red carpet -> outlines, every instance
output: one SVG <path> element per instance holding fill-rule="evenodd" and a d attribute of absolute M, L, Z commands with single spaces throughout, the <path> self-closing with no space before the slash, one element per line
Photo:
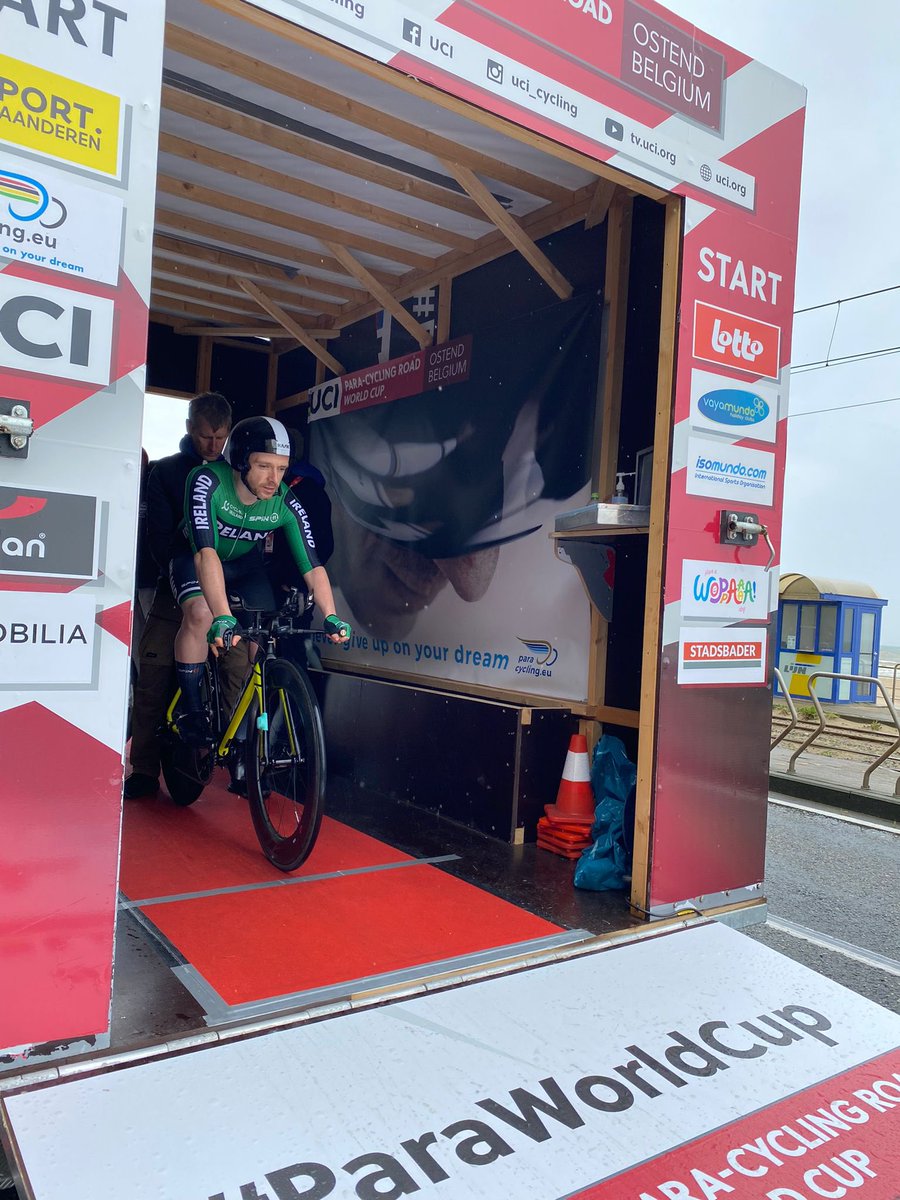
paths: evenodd
<path fill-rule="evenodd" d="M 429 865 L 416 865 L 145 906 L 141 911 L 230 1006 L 363 979 L 559 933 L 560 928 Z M 411 863 L 410 856 L 326 817 L 314 851 L 301 870 L 288 877 L 269 865 L 258 847 L 245 801 L 229 794 L 218 780 L 191 809 L 176 809 L 166 796 L 125 803 L 120 890 L 133 902 L 270 881 L 284 881 L 394 863 Z"/>

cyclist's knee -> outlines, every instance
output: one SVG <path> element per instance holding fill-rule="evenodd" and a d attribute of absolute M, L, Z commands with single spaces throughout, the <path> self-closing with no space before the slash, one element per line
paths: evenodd
<path fill-rule="evenodd" d="M 182 623 L 190 632 L 205 635 L 212 623 L 213 615 L 205 601 L 202 597 L 195 597 L 185 601 L 182 606 Z"/>

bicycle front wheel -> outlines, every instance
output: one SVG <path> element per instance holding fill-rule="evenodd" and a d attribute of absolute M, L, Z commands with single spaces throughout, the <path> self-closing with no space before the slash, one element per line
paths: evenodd
<path fill-rule="evenodd" d="M 257 701 L 251 706 L 246 758 L 247 791 L 254 827 L 263 852 L 272 864 L 286 872 L 295 870 L 306 860 L 314 845 L 322 819 L 326 772 L 323 727 L 318 703 L 308 679 L 288 661 L 276 658 L 264 663 L 264 711 L 261 719 Z"/>

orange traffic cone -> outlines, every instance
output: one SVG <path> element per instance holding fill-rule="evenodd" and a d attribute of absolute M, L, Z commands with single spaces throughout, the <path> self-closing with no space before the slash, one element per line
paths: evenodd
<path fill-rule="evenodd" d="M 556 801 L 545 806 L 545 812 L 549 821 L 580 825 L 592 825 L 595 805 L 590 779 L 590 769 L 586 738 L 583 734 L 576 734 L 571 737 Z"/>

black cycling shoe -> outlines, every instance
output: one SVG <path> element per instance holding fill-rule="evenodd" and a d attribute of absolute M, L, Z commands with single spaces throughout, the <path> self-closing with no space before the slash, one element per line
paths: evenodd
<path fill-rule="evenodd" d="M 157 777 L 134 771 L 125 781 L 123 787 L 123 798 L 128 799 L 136 799 L 156 794 L 159 790 L 159 782 Z"/>
<path fill-rule="evenodd" d="M 211 730 L 209 720 L 205 712 L 190 712 L 180 715 L 175 722 L 178 734 L 184 745 L 192 748 L 201 749 L 209 746 L 211 742 Z"/>

